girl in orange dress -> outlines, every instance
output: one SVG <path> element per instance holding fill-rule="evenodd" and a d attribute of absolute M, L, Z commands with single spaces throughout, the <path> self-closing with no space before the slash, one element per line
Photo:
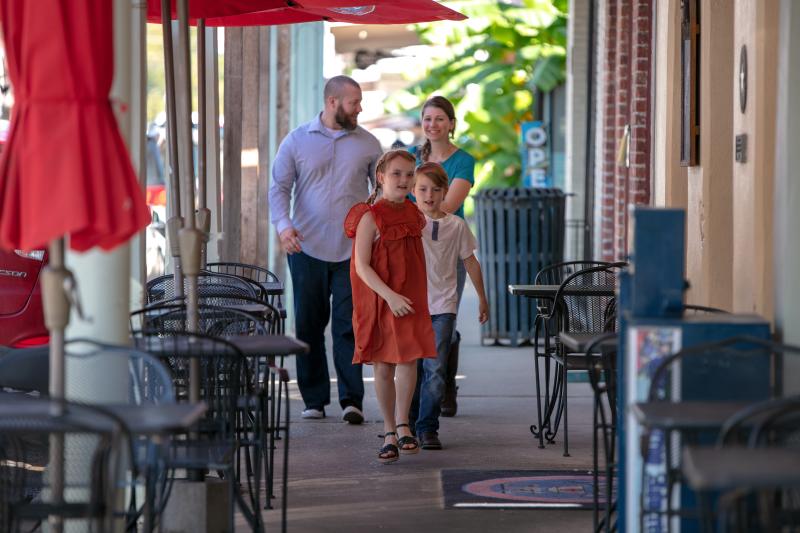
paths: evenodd
<path fill-rule="evenodd" d="M 401 454 L 418 453 L 419 445 L 408 424 L 408 414 L 416 383 L 418 358 L 436 358 L 434 336 L 427 304 L 427 279 L 421 233 L 426 220 L 417 207 L 405 197 L 411 192 L 414 180 L 415 162 L 413 155 L 403 149 L 385 153 L 376 165 L 377 185 L 382 191 L 382 199 L 375 202 L 375 193 L 367 202 L 354 205 L 345 219 L 345 233 L 354 240 L 350 274 L 353 294 L 353 324 L 355 336 L 354 363 L 374 364 L 376 394 L 384 419 L 384 444 L 377 458 L 384 463 L 396 462 Z"/>

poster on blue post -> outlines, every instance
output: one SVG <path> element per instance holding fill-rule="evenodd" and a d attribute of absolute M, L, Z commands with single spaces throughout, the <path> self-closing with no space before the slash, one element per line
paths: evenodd
<path fill-rule="evenodd" d="M 553 186 L 549 157 L 549 127 L 542 121 L 529 121 L 521 123 L 521 139 L 520 146 L 522 165 L 522 185 L 525 187 L 544 188 Z"/>
<path fill-rule="evenodd" d="M 654 429 L 646 433 L 650 437 L 641 442 L 645 431 L 632 411 L 634 403 L 647 401 L 652 377 L 656 368 L 665 358 L 681 349 L 682 343 L 682 329 L 675 327 L 645 326 L 632 326 L 627 330 L 628 345 L 625 364 L 626 408 L 626 450 L 625 511 L 626 531 L 646 533 L 680 533 L 680 516 L 668 516 L 667 510 L 680 508 L 680 491 L 672 491 L 672 501 L 668 502 L 668 480 L 667 473 L 670 468 L 678 468 L 674 457 L 667 457 L 667 450 L 680 450 L 680 440 L 677 432 L 672 433 L 670 443 L 666 441 L 667 435 L 662 430 Z M 662 379 L 656 388 L 660 399 L 669 397 L 678 401 L 677 389 L 667 391 L 667 381 Z M 673 383 L 680 383 L 679 366 L 673 374 Z M 639 452 L 646 445 L 644 456 Z"/>

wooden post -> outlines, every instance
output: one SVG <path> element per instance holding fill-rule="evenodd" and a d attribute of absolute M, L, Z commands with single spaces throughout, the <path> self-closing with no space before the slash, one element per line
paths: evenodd
<path fill-rule="evenodd" d="M 241 235 L 240 221 L 241 215 L 241 160 L 242 138 L 241 132 L 242 114 L 243 32 L 241 28 L 226 28 L 225 33 L 224 84 L 224 122 L 225 126 L 223 154 L 224 179 L 223 184 L 223 232 L 222 261 L 238 261 Z"/>

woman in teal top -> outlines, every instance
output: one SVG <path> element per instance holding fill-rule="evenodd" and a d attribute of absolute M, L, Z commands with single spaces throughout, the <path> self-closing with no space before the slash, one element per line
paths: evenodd
<path fill-rule="evenodd" d="M 414 146 L 408 150 L 416 156 L 418 165 L 424 162 L 433 162 L 440 163 L 447 173 L 449 186 L 444 200 L 441 205 L 442 210 L 464 218 L 463 204 L 474 182 L 475 158 L 452 142 L 456 123 L 454 106 L 447 98 L 440 96 L 432 96 L 423 104 L 421 117 L 425 143 L 420 147 Z M 455 416 L 457 409 L 457 389 L 455 378 L 457 373 L 460 335 L 454 328 L 447 360 L 440 362 L 446 365 L 446 377 L 444 398 L 441 404 L 441 416 Z M 462 260 L 456 264 L 457 276 L 457 291 L 460 304 L 466 277 L 466 271 Z M 419 406 L 421 376 L 418 375 L 417 387 L 411 409 L 410 419 L 416 420 Z"/>
<path fill-rule="evenodd" d="M 440 163 L 448 174 L 449 186 L 447 194 L 441 208 L 445 211 L 464 218 L 463 204 L 474 182 L 474 176 L 475 158 L 452 143 L 456 122 L 454 107 L 449 100 L 441 96 L 432 96 L 424 104 L 422 110 L 422 126 L 426 141 L 421 147 L 413 146 L 408 150 L 417 157 L 417 164 L 430 161 Z"/>

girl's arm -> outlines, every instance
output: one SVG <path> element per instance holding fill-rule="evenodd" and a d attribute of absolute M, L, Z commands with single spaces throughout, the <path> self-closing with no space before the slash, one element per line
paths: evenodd
<path fill-rule="evenodd" d="M 355 239 L 355 269 L 358 276 L 363 280 L 365 284 L 387 302 L 394 316 L 400 317 L 414 312 L 411 300 L 397 293 L 390 288 L 386 284 L 378 275 L 370 264 L 372 247 L 377 231 L 374 219 L 371 213 L 367 212 L 362 217 L 357 227 Z"/>
<path fill-rule="evenodd" d="M 450 184 L 444 200 L 441 205 L 441 209 L 446 212 L 452 214 L 462 206 L 469 193 L 471 187 L 471 183 L 465 179 L 459 178 L 454 178 Z"/>
<path fill-rule="evenodd" d="M 465 268 L 475 288 L 479 298 L 479 323 L 485 323 L 488 319 L 488 302 L 486 297 L 480 264 L 474 254 L 463 260 Z"/>

